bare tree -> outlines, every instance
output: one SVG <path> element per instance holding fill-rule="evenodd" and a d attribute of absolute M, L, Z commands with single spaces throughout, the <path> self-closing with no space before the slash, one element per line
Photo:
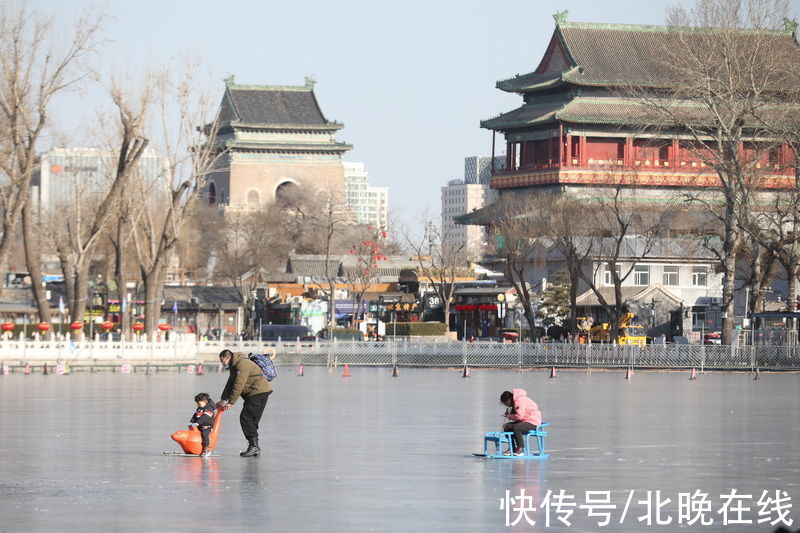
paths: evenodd
<path fill-rule="evenodd" d="M 349 287 L 350 296 L 354 301 L 354 321 L 360 320 L 359 316 L 365 293 L 373 283 L 379 282 L 380 262 L 386 259 L 385 252 L 385 244 L 389 234 L 383 229 L 370 226 L 359 225 L 353 227 L 354 231 L 350 240 L 351 244 L 347 256 L 353 262 L 345 265 L 344 276 Z"/>
<path fill-rule="evenodd" d="M 132 96 L 117 83 L 112 81 L 109 92 L 117 112 L 110 143 L 113 147 L 114 158 L 99 156 L 104 162 L 100 169 L 106 178 L 101 189 L 94 184 L 88 186 L 77 176 L 73 177 L 73 193 L 66 204 L 53 206 L 54 211 L 51 215 L 51 231 L 64 278 L 71 321 L 82 321 L 87 303 L 90 263 L 99 239 L 108 229 L 109 222 L 120 214 L 122 196 L 136 170 L 136 166 L 148 144 L 148 139 L 143 136 L 143 128 L 149 101 L 147 83 L 142 94 Z M 23 220 L 24 225 L 30 222 L 25 208 Z"/>
<path fill-rule="evenodd" d="M 497 214 L 491 225 L 490 232 L 494 237 L 493 242 L 496 254 L 503 259 L 506 277 L 514 288 L 532 335 L 535 325 L 535 317 L 532 304 L 538 299 L 537 288 L 529 285 L 528 280 L 534 274 L 530 271 L 535 267 L 536 260 L 541 265 L 546 263 L 546 254 L 537 254 L 534 250 L 548 248 L 549 242 L 544 240 L 551 235 L 549 222 L 550 212 L 548 204 L 552 200 L 535 193 L 501 197 L 494 205 Z"/>
<path fill-rule="evenodd" d="M 588 214 L 591 218 L 587 220 L 588 227 L 595 228 L 593 232 L 582 237 L 583 243 L 577 245 L 587 257 L 592 258 L 592 268 L 579 268 L 579 276 L 591 289 L 605 312 L 609 317 L 611 340 L 616 340 L 619 334 L 621 317 L 625 311 L 622 293 L 622 284 L 633 272 L 637 263 L 648 257 L 660 234 L 663 222 L 670 210 L 662 205 L 655 208 L 623 198 L 624 184 L 618 177 L 616 186 L 607 195 L 599 194 L 588 201 Z M 605 272 L 608 272 L 614 295 L 613 302 L 609 300 L 600 288 L 604 283 Z M 587 254 L 586 249 L 591 249 L 591 255 Z"/>
<path fill-rule="evenodd" d="M 765 292 L 770 286 L 775 276 L 777 263 L 777 255 L 780 251 L 781 245 L 780 241 L 771 240 L 769 235 L 759 232 L 752 234 L 752 227 L 746 230 L 751 235 L 747 245 L 742 248 L 739 253 L 747 262 L 750 267 L 746 277 L 743 281 L 750 291 L 751 295 L 747 304 L 746 314 L 751 314 L 760 309 L 765 298 Z"/>
<path fill-rule="evenodd" d="M 568 321 L 568 329 L 571 335 L 576 335 L 578 331 L 577 324 L 577 300 L 581 277 L 581 271 L 587 260 L 594 252 L 593 247 L 594 241 L 590 239 L 583 239 L 584 235 L 596 233 L 596 228 L 590 227 L 587 205 L 582 199 L 563 197 L 551 203 L 549 208 L 550 216 L 549 221 L 550 237 L 563 259 L 569 285 L 569 303 L 570 311 Z"/>
<path fill-rule="evenodd" d="M 99 45 L 98 35 L 106 15 L 102 11 L 89 14 L 77 21 L 66 44 L 52 41 L 53 29 L 52 20 L 30 11 L 25 4 L 14 12 L 4 3 L 0 8 L 0 124 L 2 128 L 0 135 L 0 172 L 2 176 L 0 187 L 0 206 L 2 210 L 2 235 L 0 239 L 0 264 L 5 264 L 19 221 L 23 218 L 23 236 L 26 260 L 31 275 L 33 291 L 41 321 L 49 321 L 49 308 L 41 282 L 41 268 L 37 245 L 33 238 L 33 220 L 31 210 L 27 208 L 31 178 L 36 166 L 36 146 L 48 123 L 51 104 L 55 96 L 74 87 L 85 78 L 84 63 Z"/>
<path fill-rule="evenodd" d="M 210 95 L 204 91 L 197 76 L 197 69 L 191 65 L 175 76 L 166 69 L 155 77 L 153 84 L 154 114 L 159 117 L 158 129 L 147 136 L 158 146 L 157 151 L 165 157 L 164 175 L 153 184 L 141 180 L 130 189 L 127 198 L 131 213 L 132 241 L 145 291 L 145 327 L 148 334 L 154 333 L 160 316 L 161 298 L 168 262 L 177 245 L 183 225 L 209 175 L 219 169 L 224 147 L 215 142 L 218 124 Z"/>
<path fill-rule="evenodd" d="M 418 262 L 418 274 L 427 281 L 442 303 L 444 310 L 444 320 L 446 331 L 450 331 L 449 316 L 451 302 L 455 293 L 455 284 L 458 278 L 469 275 L 468 263 L 470 259 L 465 242 L 461 242 L 452 235 L 448 234 L 441 225 L 436 223 L 432 217 L 423 214 L 424 234 L 416 237 L 406 230 L 403 233 L 409 248 Z"/>
<path fill-rule="evenodd" d="M 341 247 L 338 240 L 338 232 L 346 225 L 352 223 L 352 219 L 341 196 L 341 192 L 333 188 L 326 188 L 318 193 L 321 200 L 321 209 L 314 218 L 314 225 L 321 230 L 323 236 L 325 264 L 325 276 L 329 291 L 329 314 L 328 331 L 330 335 L 336 326 L 336 304 L 335 285 L 337 273 L 330 265 L 334 255 L 340 255 Z"/>
<path fill-rule="evenodd" d="M 722 343 L 729 344 L 732 339 L 736 259 L 742 240 L 741 218 L 751 207 L 751 192 L 764 185 L 765 172 L 760 162 L 777 146 L 768 124 L 774 123 L 785 106 L 785 89 L 791 85 L 787 72 L 797 66 L 797 47 L 783 28 L 788 5 L 784 0 L 701 0 L 690 10 L 679 6 L 670 10 L 667 19 L 673 38 L 662 53 L 663 71 L 669 73 L 674 83 L 646 92 L 639 88 L 630 92 L 641 103 L 648 122 L 656 127 L 688 135 L 690 139 L 681 144 L 696 157 L 699 166 L 715 170 L 724 209 L 720 212 L 713 209 L 724 228 L 722 241 L 721 268 L 723 272 L 723 320 Z M 709 195 L 691 195 L 694 201 L 711 206 Z"/>

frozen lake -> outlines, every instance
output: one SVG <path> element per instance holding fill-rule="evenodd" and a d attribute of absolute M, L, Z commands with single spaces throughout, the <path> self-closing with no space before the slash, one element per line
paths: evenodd
<path fill-rule="evenodd" d="M 622 372 L 560 372 L 554 381 L 543 371 L 473 370 L 469 380 L 452 370 L 402 369 L 397 379 L 385 368 L 352 368 L 352 377 L 346 379 L 323 368 L 305 368 L 305 377 L 295 377 L 296 369 L 282 366 L 261 425 L 262 458 L 246 459 L 237 455 L 246 446 L 238 424 L 239 405 L 225 414 L 216 458 L 165 457 L 161 452 L 179 450 L 168 435 L 185 427 L 194 409 L 193 395 L 206 391 L 217 401 L 227 374 L 190 375 L 164 372 L 148 376 L 140 374 L 0 375 L 0 531 L 21 532 L 79 531 L 345 531 L 505 531 L 507 518 L 499 503 L 506 497 L 533 496 L 529 506 L 516 499 L 508 520 L 520 519 L 514 530 L 545 530 L 545 511 L 537 508 L 549 490 L 575 497 L 568 528 L 551 507 L 549 528 L 593 532 L 604 518 L 589 516 L 585 491 L 608 493 L 611 509 L 609 531 L 676 530 L 680 493 L 707 492 L 709 526 L 683 526 L 683 531 L 723 530 L 723 496 L 734 490 L 751 498 L 729 498 L 729 519 L 753 520 L 753 524 L 727 526 L 730 531 L 772 531 L 778 526 L 757 522 L 762 516 L 778 519 L 777 511 L 759 516 L 762 492 L 786 491 L 792 502 L 793 529 L 800 527 L 800 374 L 764 374 L 758 382 L 749 374 L 708 374 L 689 382 L 687 373 L 638 373 L 629 381 Z M 551 458 L 541 461 L 478 459 L 471 454 L 482 450 L 482 433 L 499 429 L 503 408 L 498 399 L 502 390 L 524 387 L 549 420 Z M 656 526 L 655 491 L 660 491 L 661 519 L 671 518 L 670 525 Z M 647 515 L 647 491 L 651 491 L 651 527 L 637 519 Z"/>

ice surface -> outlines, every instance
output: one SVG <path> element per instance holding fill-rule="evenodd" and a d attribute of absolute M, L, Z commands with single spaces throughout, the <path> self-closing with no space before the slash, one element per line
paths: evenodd
<path fill-rule="evenodd" d="M 193 395 L 203 391 L 218 399 L 226 374 L 192 375 L 164 372 L 148 376 L 140 374 L 0 375 L 0 531 L 26 532 L 75 531 L 330 531 L 384 531 L 455 532 L 508 530 L 499 500 L 524 490 L 538 504 L 548 491 L 566 490 L 580 506 L 587 490 L 609 491 L 616 508 L 607 531 L 676 530 L 678 493 L 700 490 L 710 495 L 714 525 L 683 530 L 723 530 L 720 495 L 734 489 L 753 496 L 746 518 L 758 519 L 757 500 L 763 490 L 786 490 L 794 501 L 794 530 L 800 521 L 800 409 L 800 375 L 764 373 L 758 382 L 748 374 L 707 374 L 691 382 L 688 373 L 637 372 L 631 381 L 621 372 L 560 372 L 553 381 L 545 371 L 472 370 L 470 379 L 462 379 L 458 370 L 400 368 L 400 378 L 391 378 L 389 368 L 352 368 L 350 379 L 317 367 L 305 367 L 305 377 L 296 377 L 294 368 L 282 367 L 261 424 L 263 457 L 249 460 L 237 455 L 246 446 L 238 424 L 238 406 L 225 414 L 216 458 L 164 457 L 161 452 L 179 449 L 168 435 L 185 427 L 194 409 Z M 502 422 L 499 394 L 513 387 L 523 387 L 538 402 L 550 427 L 550 459 L 539 461 L 480 459 L 471 454 L 482 450 L 482 433 L 499 429 Z M 672 517 L 672 525 L 647 527 L 636 519 L 647 513 L 643 503 L 648 489 L 672 500 L 663 510 Z M 577 508 L 567 529 L 551 515 L 551 529 L 596 532 L 598 519 Z M 532 528 L 523 518 L 514 531 L 545 530 L 543 512 L 524 513 L 538 524 Z M 773 531 L 775 525 L 729 526 L 730 531 Z M 634 501 L 621 525 L 618 521 L 631 489 Z"/>

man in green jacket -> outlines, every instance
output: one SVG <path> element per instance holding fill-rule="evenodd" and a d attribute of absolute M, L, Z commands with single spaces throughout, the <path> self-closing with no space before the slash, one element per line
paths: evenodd
<path fill-rule="evenodd" d="M 260 456 L 260 449 L 258 443 L 258 427 L 269 396 L 272 392 L 271 384 L 263 374 L 261 368 L 244 354 L 239 352 L 234 353 L 226 349 L 219 354 L 220 363 L 226 368 L 230 370 L 230 375 L 221 396 L 221 401 L 216 405 L 220 409 L 229 409 L 240 397 L 245 401 L 240 416 L 240 422 L 243 433 L 248 442 L 248 449 L 239 454 L 244 457 Z"/>

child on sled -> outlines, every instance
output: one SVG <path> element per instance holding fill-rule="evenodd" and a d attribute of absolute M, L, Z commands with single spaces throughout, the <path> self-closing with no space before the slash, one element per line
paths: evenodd
<path fill-rule="evenodd" d="M 209 436 L 213 426 L 215 405 L 211 400 L 209 394 L 205 393 L 199 393 L 194 398 L 197 408 L 190 421 L 189 428 L 196 426 L 201 433 L 202 445 L 201 456 L 208 456 L 211 452 L 209 442 Z"/>

